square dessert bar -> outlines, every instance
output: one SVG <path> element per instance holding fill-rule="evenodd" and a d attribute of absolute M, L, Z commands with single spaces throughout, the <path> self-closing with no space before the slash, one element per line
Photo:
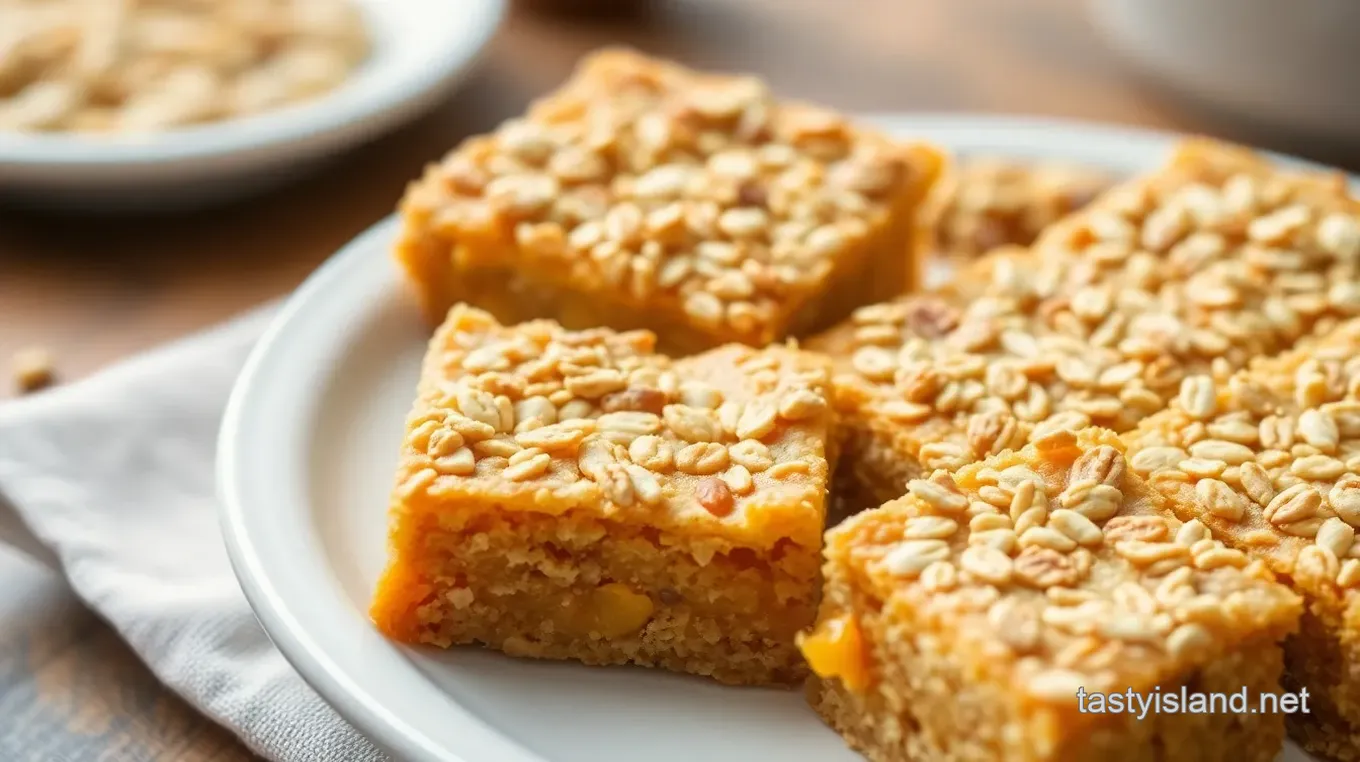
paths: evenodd
<path fill-rule="evenodd" d="M 391 558 L 370 610 L 378 628 L 400 641 L 444 646 L 474 642 L 518 656 L 578 660 L 590 664 L 637 664 L 695 673 L 733 684 L 792 683 L 806 673 L 793 639 L 815 616 L 829 464 L 829 371 L 821 357 L 780 347 L 758 350 L 735 344 L 676 362 L 655 353 L 650 332 L 568 331 L 547 320 L 503 328 L 485 312 L 458 304 L 432 339 L 402 450 L 391 506 Z"/>
<path fill-rule="evenodd" d="M 812 706 L 855 748 L 877 762 L 1068 762 L 1106 760 L 1181 762 L 1270 762 L 1281 746 L 1285 726 L 1281 714 L 1101 713 L 1096 693 L 1247 692 L 1250 707 L 1259 707 L 1262 694 L 1277 694 L 1282 662 L 1280 641 L 1296 627 L 1301 607 L 1297 597 L 1273 581 L 1264 564 L 1211 539 L 1202 523 L 1176 521 L 1166 510 L 1166 501 L 1129 470 L 1119 441 L 1110 431 L 1088 429 L 1076 434 L 1062 430 L 962 469 L 952 477 L 942 471 L 912 483 L 908 496 L 852 517 L 827 534 L 824 595 L 818 625 L 800 644 L 816 676 L 808 685 Z"/>
<path fill-rule="evenodd" d="M 846 431 L 841 492 L 863 508 L 900 495 L 906 481 L 936 468 L 955 469 L 1058 428 L 1105 427 L 1122 433 L 1167 405 L 1188 375 L 1227 375 L 1255 358 L 1282 352 L 1304 337 L 1360 312 L 1360 206 L 1337 176 L 1280 172 L 1250 152 L 1219 144 L 1190 142 L 1163 169 L 1119 186 L 1048 230 L 1031 249 L 1011 247 L 965 265 L 951 287 L 857 310 L 849 321 L 808 344 L 836 359 L 833 397 Z"/>
<path fill-rule="evenodd" d="M 774 99 L 754 77 L 703 74 L 629 52 L 615 50 L 590 55 L 566 84 L 490 135 L 469 139 L 411 185 L 401 205 L 402 228 L 395 252 L 435 321 L 456 301 L 474 302 L 507 323 L 551 317 L 569 328 L 653 329 L 666 351 L 686 353 L 734 341 L 757 346 L 828 327 L 856 307 L 904 292 L 918 283 L 917 209 L 941 170 L 942 155 L 929 145 L 899 143 L 818 107 Z"/>
<path fill-rule="evenodd" d="M 1354 541 L 1360 522 L 1360 321 L 1352 321 L 1300 349 L 1259 363 L 1222 383 L 1205 377 L 1187 379 L 1185 391 L 1167 411 L 1149 419 L 1127 437 L 1133 469 L 1170 497 L 1180 518 L 1200 520 L 1221 541 L 1269 564 L 1307 602 L 1300 632 L 1285 643 L 1286 685 L 1294 691 L 1306 686 L 1311 696 L 1310 713 L 1290 716 L 1290 733 L 1309 750 L 1333 760 L 1360 760 L 1360 624 L 1360 544 Z"/>

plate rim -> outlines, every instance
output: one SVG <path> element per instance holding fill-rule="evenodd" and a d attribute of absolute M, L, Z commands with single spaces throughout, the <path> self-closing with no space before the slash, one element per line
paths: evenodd
<path fill-rule="evenodd" d="M 247 117 L 186 127 L 147 135 L 138 134 L 106 136 L 95 139 L 68 133 L 0 133 L 0 167 L 22 172 L 83 170 L 103 172 L 154 169 L 182 163 L 219 162 L 294 149 L 300 154 L 316 155 L 343 143 L 364 128 L 387 129 L 431 103 L 479 62 L 505 17 L 508 0 L 458 0 L 459 23 L 451 26 L 426 55 L 427 64 L 378 88 L 371 98 L 344 99 L 342 87 L 309 101 Z M 357 3 L 363 11 L 372 0 Z M 391 0 L 376 0 L 380 6 Z M 381 57 L 373 62 L 382 67 Z"/>
<path fill-rule="evenodd" d="M 243 501 L 242 447 L 240 432 L 252 414 L 261 385 L 261 370 L 267 360 L 283 349 L 289 334 L 317 300 L 324 301 L 331 284 L 380 266 L 364 259 L 378 249 L 385 252 L 399 221 L 395 214 L 383 218 L 332 255 L 292 293 L 252 349 L 233 387 L 218 436 L 216 470 L 219 517 L 231 566 L 254 613 L 282 655 L 310 686 L 359 732 L 401 758 L 421 762 L 470 762 L 464 751 L 444 746 L 380 704 L 316 643 L 292 604 L 279 591 L 269 574 L 281 561 L 262 558 L 254 540 L 249 508 Z M 1085 162 L 1099 153 L 1107 159 L 1099 165 L 1111 167 L 1155 166 L 1185 134 L 1067 119 L 961 114 L 872 113 L 860 118 L 895 134 L 930 141 L 953 153 L 1016 155 Z M 494 733 L 504 741 L 505 762 L 548 762 L 514 740 L 497 733 L 466 709 L 461 717 L 444 717 L 444 722 L 467 722 L 469 729 Z M 1264 152 L 1283 163 L 1339 171 L 1304 159 Z M 396 278 L 390 257 L 384 257 L 381 264 Z M 275 378 L 269 382 L 276 386 L 286 380 Z"/>

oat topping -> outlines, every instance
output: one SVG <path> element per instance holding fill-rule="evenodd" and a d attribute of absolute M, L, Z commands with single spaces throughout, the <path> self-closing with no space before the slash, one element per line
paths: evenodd
<path fill-rule="evenodd" d="M 0 129 L 35 131 L 121 132 L 157 130 L 252 114 L 313 98 L 340 85 L 368 54 L 369 40 L 358 10 L 347 0 L 224 0 L 219 3 L 189 0 L 0 0 Z"/>
<path fill-rule="evenodd" d="M 820 361 L 795 350 L 730 347 L 678 362 L 652 352 L 654 339 L 648 332 L 616 333 L 603 329 L 571 333 L 546 320 L 503 329 L 486 313 L 462 305 L 455 307 L 433 345 L 444 349 L 431 353 L 406 445 L 411 454 L 401 476 L 404 494 L 461 489 L 459 480 L 486 479 L 549 489 L 587 501 L 605 499 L 617 509 L 665 505 L 681 512 L 696 504 L 709 515 L 720 518 L 740 514 L 741 503 L 761 486 L 810 483 L 811 475 L 826 475 L 825 451 L 806 442 L 810 424 L 826 427 L 828 371 Z M 721 368 L 721 379 L 708 369 Z"/>
<path fill-rule="evenodd" d="M 607 291 L 611 299 L 675 310 L 706 331 L 761 343 L 773 341 L 801 304 L 823 288 L 837 267 L 852 260 L 891 221 L 895 206 L 931 183 L 937 160 L 932 152 L 928 167 L 921 147 L 900 145 L 820 108 L 775 99 L 761 81 L 750 77 L 701 74 L 620 50 L 590 56 L 565 86 L 489 136 L 472 139 L 428 171 L 403 202 L 405 214 L 450 239 L 493 242 L 491 257 L 513 258 L 513 266 L 563 281 L 576 290 Z"/>
<path fill-rule="evenodd" d="M 845 554 L 868 578 L 887 608 L 900 596 L 923 619 L 943 618 L 958 623 L 949 630 L 987 650 L 990 659 L 1012 663 L 1016 688 L 1038 702 L 1071 704 L 1080 685 L 1090 691 L 1149 685 L 1189 667 L 1217 643 L 1225 644 L 1297 603 L 1259 563 L 1211 538 L 1203 523 L 1177 521 L 1125 460 L 1122 444 L 1112 433 L 1090 428 L 1078 434 L 1057 430 L 1027 447 L 969 466 L 952 477 L 942 471 L 912 482 L 906 497 L 851 519 L 829 533 L 829 555 Z M 1344 530 L 1333 529 L 1327 539 L 1338 544 L 1349 539 Z"/>
<path fill-rule="evenodd" d="M 1360 526 L 1360 367 L 1360 320 L 1353 320 L 1302 349 L 1257 364 L 1217 384 L 1202 382 L 1212 390 L 1207 403 L 1189 410 L 1182 399 L 1126 436 L 1134 453 L 1132 467 L 1163 492 L 1179 498 L 1187 510 L 1223 536 L 1262 550 L 1280 572 L 1351 588 L 1360 583 L 1360 545 L 1354 544 L 1355 528 Z"/>
<path fill-rule="evenodd" d="M 952 258 L 973 258 L 1007 245 L 1029 246 L 1045 228 L 1088 204 L 1114 182 L 1109 173 L 1090 167 L 1040 162 L 1030 163 L 991 157 L 976 157 L 961 162 L 940 193 L 934 221 L 935 244 L 939 254 Z"/>
<path fill-rule="evenodd" d="M 844 326 L 813 345 L 841 358 L 836 397 L 851 409 L 898 427 L 906 423 L 924 432 L 910 446 L 924 469 L 953 469 L 1053 431 L 1094 425 L 1125 432 L 1175 399 L 1197 418 L 1213 415 L 1213 380 L 1360 311 L 1352 286 L 1360 279 L 1360 208 L 1333 178 L 1274 172 L 1262 162 L 1226 148 L 1191 144 L 1161 173 L 1117 187 L 1085 210 L 1052 227 L 1032 249 L 1006 249 L 965 267 L 956 284 L 941 291 L 863 308 Z M 1202 444 L 1188 458 L 1200 470 L 1243 460 L 1244 446 L 1227 435 Z M 1311 437 L 1326 441 L 1331 431 L 1310 419 Z M 1303 462 L 1308 472 L 1337 468 L 1326 460 Z"/>

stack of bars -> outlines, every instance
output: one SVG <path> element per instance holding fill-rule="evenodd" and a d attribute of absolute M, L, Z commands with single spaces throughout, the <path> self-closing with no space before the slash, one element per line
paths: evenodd
<path fill-rule="evenodd" d="M 1044 230 L 1030 247 L 1010 246 L 964 263 L 949 286 L 861 306 L 917 287 L 923 229 L 943 160 L 931 146 L 897 142 L 814 107 L 774 101 L 756 80 L 698 74 L 623 52 L 592 57 L 564 88 L 491 136 L 469 140 L 409 189 L 397 253 L 431 316 L 442 322 L 428 353 L 392 496 L 392 560 L 371 609 L 378 626 L 398 640 L 442 646 L 475 642 L 516 655 L 657 666 L 737 684 L 805 684 L 812 706 L 855 748 L 876 760 L 1272 760 L 1288 732 L 1310 750 L 1337 760 L 1360 760 L 1360 682 L 1349 673 L 1360 645 L 1350 607 L 1360 580 L 1360 320 L 1360 208 L 1338 175 L 1282 171 L 1245 149 L 1191 140 L 1159 170 L 1116 186 Z M 1078 693 L 1190 690 L 1279 694 L 1282 685 L 1314 696 L 1312 713 L 1095 715 L 1079 711 Z"/>

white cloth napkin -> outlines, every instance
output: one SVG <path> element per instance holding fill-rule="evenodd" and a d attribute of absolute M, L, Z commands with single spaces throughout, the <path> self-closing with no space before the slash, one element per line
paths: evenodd
<path fill-rule="evenodd" d="M 0 403 L 0 535 L 64 572 L 76 594 L 114 626 L 159 679 L 212 719 L 235 732 L 250 749 L 269 759 L 283 761 L 364 762 L 388 758 L 335 714 L 289 666 L 258 625 L 228 564 L 216 515 L 213 479 L 216 435 L 229 390 L 247 354 L 272 310 L 258 310 L 227 324 L 131 360 L 87 380 L 17 401 Z"/>

